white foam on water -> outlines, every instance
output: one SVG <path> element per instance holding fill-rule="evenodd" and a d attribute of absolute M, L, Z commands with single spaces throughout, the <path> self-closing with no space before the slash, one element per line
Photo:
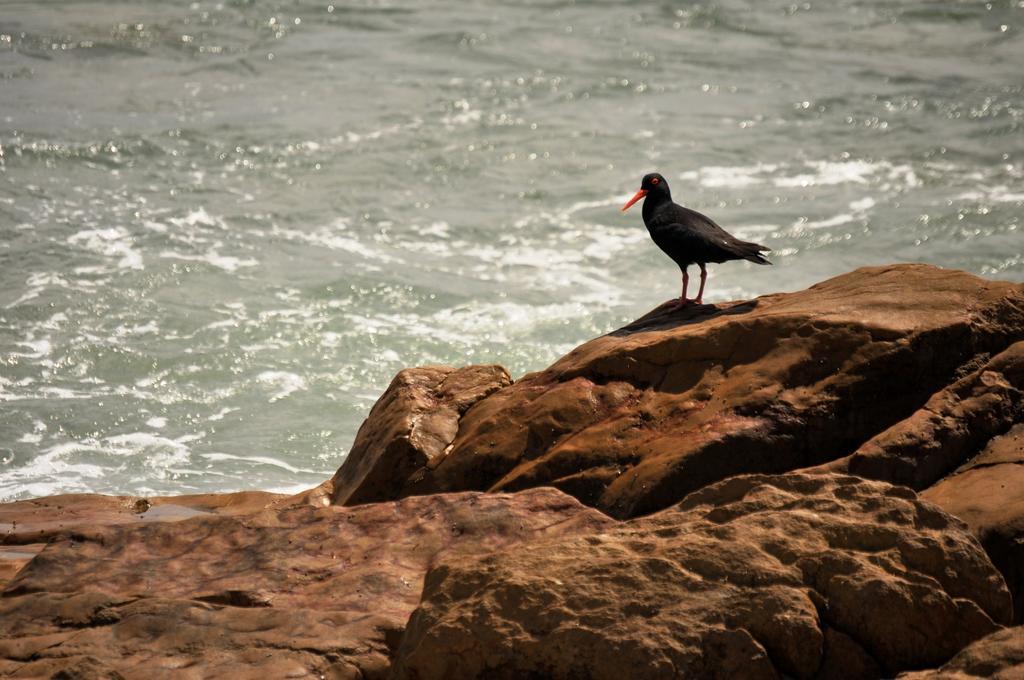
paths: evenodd
<path fill-rule="evenodd" d="M 819 229 L 838 226 L 854 221 L 855 218 L 853 214 L 844 213 L 832 217 L 820 220 L 805 221 L 801 220 L 797 221 L 794 225 L 796 227 L 804 227 L 812 229 Z"/>
<path fill-rule="evenodd" d="M 102 229 L 91 229 L 79 231 L 68 238 L 67 242 L 72 245 L 79 246 L 89 251 L 111 258 L 117 258 L 116 267 L 123 269 L 136 269 L 140 270 L 144 268 L 142 253 L 134 249 L 134 240 L 126 229 L 117 227 Z"/>
<path fill-rule="evenodd" d="M 159 332 L 159 328 L 156 322 L 152 320 L 144 324 L 139 324 L 130 326 L 126 325 L 120 325 L 115 328 L 111 340 L 115 342 L 120 338 L 135 336 L 155 334 Z"/>
<path fill-rule="evenodd" d="M 793 228 L 823 229 L 838 226 L 852 222 L 864 217 L 870 209 L 876 205 L 876 201 L 871 197 L 864 198 L 849 202 L 848 206 L 852 212 L 846 213 L 841 213 L 831 217 L 818 220 L 809 220 L 801 219 L 794 223 Z"/>
<path fill-rule="evenodd" d="M 168 222 L 180 228 L 200 226 L 215 227 L 222 229 L 226 229 L 227 225 L 221 217 L 216 217 L 209 214 L 203 206 L 189 211 L 184 217 L 178 218 L 168 218 Z"/>
<path fill-rule="evenodd" d="M 582 253 L 574 249 L 558 249 L 534 247 L 533 245 L 511 246 L 507 247 L 488 244 L 479 244 L 463 250 L 462 254 L 487 263 L 511 266 L 521 266 L 542 269 L 547 269 L 582 262 L 584 258 Z"/>
<path fill-rule="evenodd" d="M 19 298 L 12 302 L 4 306 L 9 309 L 16 307 L 25 302 L 35 299 L 48 288 L 58 288 L 78 290 L 87 290 L 80 285 L 73 284 L 56 272 L 34 272 L 28 276 L 24 285 L 28 289 Z"/>
<path fill-rule="evenodd" d="M 14 342 L 17 346 L 28 348 L 30 352 L 12 352 L 7 356 L 35 359 L 40 359 L 50 355 L 53 349 L 50 337 L 36 339 L 34 333 L 30 333 L 25 340 Z"/>
<path fill-rule="evenodd" d="M 3 384 L 0 382 L 0 401 L 25 401 L 51 399 L 90 399 L 96 396 L 93 392 L 83 392 L 55 386 L 43 386 L 33 393 L 12 393 L 3 390 Z"/>
<path fill-rule="evenodd" d="M 568 228 L 579 227 L 575 218 L 576 213 L 590 209 L 613 207 L 618 207 L 632 197 L 633 193 L 610 196 L 603 199 L 575 202 L 563 208 L 558 208 L 554 210 L 544 210 L 530 214 L 515 221 L 514 225 L 516 229 L 523 229 L 530 226 L 539 225 L 551 227 Z"/>
<path fill-rule="evenodd" d="M 295 392 L 306 389 L 306 382 L 302 377 L 294 373 L 283 371 L 265 371 L 256 376 L 257 381 L 271 386 L 278 387 L 277 391 L 272 393 L 269 399 L 271 403 L 281 400 Z"/>
<path fill-rule="evenodd" d="M 223 419 L 226 415 L 232 412 L 240 410 L 239 408 L 234 408 L 224 407 L 218 411 L 218 412 L 207 417 L 207 421 L 219 421 Z"/>
<path fill-rule="evenodd" d="M 426 316 L 411 313 L 401 314 L 378 314 L 371 317 L 356 315 L 346 315 L 354 334 L 400 334 L 423 338 L 453 346 L 461 347 L 479 342 L 484 337 L 488 342 L 505 343 L 513 342 L 516 338 L 528 335 L 537 325 L 556 319 L 570 319 L 590 314 L 590 304 L 613 304 L 619 294 L 610 298 L 607 293 L 596 292 L 579 297 L 570 302 L 535 305 L 511 302 L 486 303 L 478 301 L 443 309 Z M 381 360 L 398 361 L 400 356 L 383 351 L 380 356 Z"/>
<path fill-rule="evenodd" d="M 454 111 L 441 117 L 441 122 L 450 129 L 462 125 L 480 122 L 483 116 L 483 110 L 472 108 L 467 100 L 462 99 L 457 101 L 453 105 Z"/>
<path fill-rule="evenodd" d="M 233 256 L 222 255 L 214 249 L 200 255 L 192 255 L 165 250 L 160 253 L 160 257 L 164 259 L 173 259 L 189 261 L 201 262 L 223 270 L 227 272 L 232 273 L 241 268 L 257 266 L 260 262 L 252 258 L 241 258 Z"/>
<path fill-rule="evenodd" d="M 780 167 L 776 164 L 759 164 L 749 166 L 705 166 L 696 171 L 690 171 L 680 174 L 680 179 L 691 181 L 696 181 L 702 186 L 710 188 L 742 188 L 765 183 L 768 179 L 764 176 L 775 172 Z"/>
<path fill-rule="evenodd" d="M 146 423 L 147 426 L 157 429 L 161 429 L 165 427 L 168 421 L 168 419 L 164 417 L 154 417 L 147 420 Z"/>
<path fill-rule="evenodd" d="M 202 328 L 208 330 L 214 330 L 222 328 L 236 328 L 240 326 L 240 319 L 236 318 L 231 318 L 207 324 Z"/>
<path fill-rule="evenodd" d="M 876 205 L 876 200 L 870 197 L 866 197 L 859 200 L 853 201 L 849 203 L 849 208 L 855 212 L 866 212 Z"/>
<path fill-rule="evenodd" d="M 399 362 L 401 358 L 397 352 L 393 350 L 389 349 L 385 349 L 379 353 L 375 360 L 379 361 L 393 363 Z"/>
<path fill-rule="evenodd" d="M 963 200 L 979 202 L 985 201 L 997 203 L 1024 202 L 1024 193 L 1011 191 L 1006 185 L 998 185 L 996 186 L 983 186 L 973 190 L 963 192 L 956 197 L 956 200 Z"/>
<path fill-rule="evenodd" d="M 385 126 L 371 131 L 359 133 L 352 131 L 348 131 L 342 135 L 331 138 L 327 140 L 327 144 L 335 145 L 356 144 L 366 141 L 373 141 L 409 130 L 415 130 L 422 126 L 423 122 L 422 118 L 414 117 L 407 123 L 394 124 Z"/>
<path fill-rule="evenodd" d="M 921 182 L 911 166 L 893 164 L 887 161 L 873 162 L 862 160 L 850 160 L 846 161 L 807 161 L 803 164 L 813 172 L 772 178 L 774 185 L 781 188 L 801 188 L 850 184 L 864 184 L 877 183 L 882 190 L 900 190 L 920 186 Z"/>
<path fill-rule="evenodd" d="M 323 247 L 332 250 L 346 252 L 363 257 L 369 260 L 384 263 L 394 263 L 400 260 L 364 243 L 354 236 L 345 235 L 341 233 L 347 229 L 347 223 L 343 220 L 336 220 L 332 225 L 315 229 L 311 231 L 305 231 L 284 228 L 274 225 L 269 233 L 273 236 L 294 242 Z"/>
<path fill-rule="evenodd" d="M 434 236 L 434 237 L 446 239 L 450 237 L 450 225 L 444 221 L 435 221 L 428 225 L 419 227 L 414 230 L 419 234 L 425 236 Z"/>
<path fill-rule="evenodd" d="M 293 473 L 316 473 L 316 470 L 298 468 L 274 458 L 261 456 L 240 456 L 224 453 L 213 452 L 209 453 L 200 454 L 200 457 L 212 461 L 241 461 L 277 467 Z"/>
<path fill-rule="evenodd" d="M 35 498 L 50 496 L 59 494 L 80 493 L 89 493 L 94 488 L 91 484 L 72 477 L 56 479 L 49 481 L 34 481 L 30 479 L 16 479 L 9 476 L 0 475 L 0 502 L 10 502 L 22 497 Z"/>
<path fill-rule="evenodd" d="M 593 241 L 582 248 L 582 253 L 585 257 L 602 261 L 608 261 L 620 256 L 623 250 L 629 247 L 646 241 L 650 237 L 645 229 L 628 229 L 602 228 L 598 227 L 585 231 L 585 237 Z"/>
<path fill-rule="evenodd" d="M 754 238 L 761 235 L 778 231 L 781 229 L 780 225 L 768 224 L 755 224 L 751 225 L 742 225 L 734 227 L 731 230 L 734 235 L 742 239 Z"/>
<path fill-rule="evenodd" d="M 279 486 L 273 486 L 265 489 L 267 492 L 288 495 L 295 495 L 309 490 L 315 487 L 315 485 L 305 484 L 298 484 Z"/>
<path fill-rule="evenodd" d="M 1020 202 L 1024 201 L 1024 193 L 1018 192 L 1014 192 L 1004 185 L 1001 186 L 993 187 L 989 195 L 991 199 L 997 202 Z"/>
<path fill-rule="evenodd" d="M 190 457 L 190 449 L 179 439 L 175 440 L 144 432 L 136 432 L 127 434 L 108 437 L 102 440 L 104 452 L 114 455 L 127 456 L 141 456 L 146 467 L 152 468 L 162 472 L 169 465 L 187 462 Z M 163 473 L 157 476 L 164 477 Z"/>
<path fill-rule="evenodd" d="M 84 480 L 101 478 L 105 473 L 103 468 L 94 464 L 65 460 L 77 453 L 90 452 L 95 449 L 95 440 L 88 440 L 84 442 L 72 442 L 59 444 L 49 448 L 20 468 L 7 471 L 0 477 L 0 500 L 5 500 L 19 493 L 41 491 L 52 494 L 56 488 L 64 491 L 89 489 L 89 483 Z M 39 479 L 53 480 L 40 483 Z"/>

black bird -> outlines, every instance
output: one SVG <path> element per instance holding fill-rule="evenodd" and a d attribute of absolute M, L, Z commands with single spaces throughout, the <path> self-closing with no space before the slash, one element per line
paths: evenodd
<path fill-rule="evenodd" d="M 706 263 L 721 263 L 726 261 L 743 259 L 762 265 L 772 264 L 759 253 L 771 251 L 767 247 L 735 238 L 705 215 L 672 202 L 669 186 L 663 176 L 657 173 L 644 175 L 639 191 L 622 207 L 623 212 L 639 200 L 645 198 L 642 210 L 643 219 L 653 241 L 674 261 L 678 264 L 682 272 L 682 294 L 676 304 L 683 306 L 690 302 L 686 297 L 689 277 L 687 271 L 688 265 L 697 264 L 700 268 L 700 287 L 695 302 L 701 304 L 707 276 Z"/>

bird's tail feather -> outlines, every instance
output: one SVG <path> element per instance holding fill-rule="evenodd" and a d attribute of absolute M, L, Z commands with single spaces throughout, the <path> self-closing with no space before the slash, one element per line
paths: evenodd
<path fill-rule="evenodd" d="M 763 256 L 760 252 L 770 252 L 771 249 L 759 244 L 744 242 L 742 244 L 741 256 L 747 260 L 762 265 L 771 265 L 772 263 Z"/>
<path fill-rule="evenodd" d="M 745 259 L 760 265 L 772 265 L 773 263 L 768 260 L 762 255 L 759 253 L 753 253 L 746 256 Z"/>

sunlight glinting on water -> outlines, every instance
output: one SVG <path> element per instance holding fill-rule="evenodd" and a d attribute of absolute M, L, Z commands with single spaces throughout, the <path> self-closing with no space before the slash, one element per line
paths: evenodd
<path fill-rule="evenodd" d="M 1024 279 L 1020 217 L 1024 199 L 1021 3 L 821 2 L 813 6 L 724 1 L 686 6 L 591 3 L 362 3 L 357 7 L 308 2 L 285 6 L 256 2 L 5 3 L 0 34 L 0 501 L 63 492 L 158 494 L 255 488 L 292 490 L 316 484 L 337 469 L 372 402 L 403 366 L 500 362 L 517 375 L 542 368 L 578 343 L 616 328 L 678 293 L 679 271 L 650 241 L 637 212 L 619 213 L 646 171 L 663 172 L 677 201 L 708 214 L 735 235 L 771 246 L 772 268 L 733 263 L 711 267 L 707 300 L 717 301 L 803 287 L 861 265 L 919 260 L 1012 280 Z"/>

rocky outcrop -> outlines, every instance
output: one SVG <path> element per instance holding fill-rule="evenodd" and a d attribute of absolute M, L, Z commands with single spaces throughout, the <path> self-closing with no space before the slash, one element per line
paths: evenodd
<path fill-rule="evenodd" d="M 1024 621 L 1024 424 L 1017 424 L 1005 435 L 992 439 L 981 453 L 950 476 L 923 492 L 923 497 L 965 521 L 979 538 L 993 562 L 1002 573 L 1014 597 L 1016 622 Z"/>
<path fill-rule="evenodd" d="M 512 550 L 523 541 L 593 532 L 612 521 L 552 488 L 514 495 L 471 493 L 422 497 L 352 508 L 299 505 L 238 516 L 205 513 L 185 520 L 77 526 L 53 541 L 9 583 L 0 600 L 0 675 L 14 677 L 60 677 L 213 678 L 272 678 L 295 677 L 380 678 L 387 674 L 391 650 L 418 601 L 426 568 L 442 553 L 480 554 Z"/>
<path fill-rule="evenodd" d="M 356 481 L 352 492 L 333 496 L 340 503 L 460 490 L 508 491 L 551 484 L 616 517 L 633 517 L 665 508 L 700 487 L 739 473 L 777 473 L 845 458 L 874 441 L 856 461 L 864 467 L 870 451 L 883 450 L 903 459 L 912 448 L 906 435 L 876 438 L 909 417 L 912 430 L 919 410 L 942 409 L 928 400 L 949 387 L 949 428 L 965 427 L 956 450 L 927 454 L 951 471 L 990 437 L 1008 429 L 1019 404 L 1012 376 L 1020 349 L 981 365 L 1024 337 L 1024 287 L 924 265 L 863 268 L 796 293 L 771 295 L 745 302 L 660 309 L 619 330 L 580 346 L 545 371 L 530 375 L 475 402 L 464 412 L 450 443 L 401 461 L 391 456 L 379 460 L 353 449 L 346 467 L 377 470 L 366 477 L 387 480 L 390 469 L 401 469 L 395 484 Z M 379 419 L 374 412 L 360 436 L 381 433 L 375 452 L 386 448 L 393 416 Z M 997 401 L 998 413 L 986 415 Z"/>
<path fill-rule="evenodd" d="M 740 476 L 700 490 L 672 509 L 597 532 L 555 541 L 534 541 L 513 552 L 466 559 L 450 555 L 428 573 L 421 603 L 409 622 L 396 659 L 395 676 L 401 678 L 609 678 L 874 678 L 894 675 L 904 669 L 939 665 L 969 643 L 1011 621 L 1011 601 L 1001 578 L 962 524 L 903 488 L 846 476 L 821 475 Z"/>
<path fill-rule="evenodd" d="M 1013 676 L 1020 635 L 997 631 L 1024 613 L 1024 381 L 1024 287 L 922 265 L 864 268 L 803 291 L 714 306 L 663 307 L 514 383 L 500 366 L 430 367 L 403 370 L 373 408 L 336 476 L 297 497 L 252 493 L 150 499 L 70 495 L 0 506 L 0 676 L 86 678 L 278 678 L 614 677 L 877 678 L 929 667 L 940 677 L 968 677 L 990 667 Z M 1016 599 L 1015 613 L 1000 571 Z"/>
<path fill-rule="evenodd" d="M 358 433 L 348 456 L 332 479 L 312 495 L 329 498 L 329 502 L 352 505 L 402 497 L 401 489 L 409 484 L 411 476 L 431 467 L 444 457 L 457 433 L 462 415 L 479 400 L 512 383 L 508 372 L 500 366 L 472 366 L 461 368 L 435 366 L 401 370 L 375 405 Z"/>
<path fill-rule="evenodd" d="M 1024 676 L 1024 627 L 1015 627 L 999 631 L 977 641 L 967 647 L 939 669 L 901 674 L 898 680 L 1018 680 Z"/>
<path fill-rule="evenodd" d="M 844 471 L 861 476 L 902 484 L 921 490 L 933 484 L 978 453 L 993 438 L 1006 432 L 1016 423 L 1024 421 L 1024 341 L 1014 344 L 964 377 L 938 392 L 919 410 L 906 419 L 872 438 L 851 455 L 824 467 L 834 471 Z"/>

